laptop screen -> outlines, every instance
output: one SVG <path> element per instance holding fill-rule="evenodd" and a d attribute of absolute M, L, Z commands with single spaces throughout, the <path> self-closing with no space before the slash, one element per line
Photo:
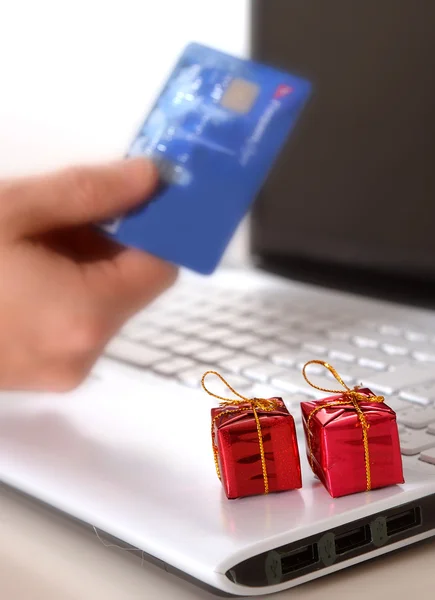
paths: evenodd
<path fill-rule="evenodd" d="M 363 269 L 369 272 L 435 279 L 435 2 L 398 0 L 253 0 L 252 54 L 255 58 L 308 78 L 314 84 L 314 95 L 257 201 L 252 218 L 252 253 L 262 261 L 289 262 L 294 259 Z"/>

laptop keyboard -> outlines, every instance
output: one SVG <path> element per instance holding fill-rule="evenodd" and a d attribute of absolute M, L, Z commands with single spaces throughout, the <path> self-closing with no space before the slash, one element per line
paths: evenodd
<path fill-rule="evenodd" d="M 201 285 L 180 285 L 130 322 L 106 348 L 106 355 L 162 377 L 173 379 L 186 386 L 199 387 L 202 374 L 209 369 L 216 369 L 241 393 L 249 397 L 281 395 L 298 423 L 301 419 L 299 403 L 310 398 L 326 396 L 307 386 L 301 375 L 301 369 L 306 362 L 316 358 L 330 361 L 348 385 L 362 384 L 384 395 L 388 404 L 397 412 L 402 454 L 430 465 L 435 465 L 435 333 L 397 323 L 363 317 L 357 310 L 339 310 L 331 304 L 322 307 L 307 294 L 306 299 L 299 295 L 296 301 L 281 292 L 254 295 Z M 310 372 L 321 387 L 337 388 L 337 384 L 322 367 L 312 367 Z M 213 385 L 217 392 L 226 395 L 229 391 L 217 381 Z"/>

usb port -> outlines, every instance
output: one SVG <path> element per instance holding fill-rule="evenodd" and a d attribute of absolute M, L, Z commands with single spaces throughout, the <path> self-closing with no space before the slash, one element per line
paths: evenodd
<path fill-rule="evenodd" d="M 341 555 L 371 543 L 371 535 L 369 526 L 362 526 L 336 536 L 335 539 L 335 547 L 337 555 Z"/>
<path fill-rule="evenodd" d="M 310 545 L 296 550 L 287 555 L 282 556 L 281 563 L 282 574 L 285 575 L 317 563 L 319 559 L 318 554 L 317 545 Z"/>
<path fill-rule="evenodd" d="M 421 525 L 421 512 L 420 507 L 415 507 L 415 508 L 387 517 L 387 532 L 388 536 L 396 535 L 397 534 Z"/>

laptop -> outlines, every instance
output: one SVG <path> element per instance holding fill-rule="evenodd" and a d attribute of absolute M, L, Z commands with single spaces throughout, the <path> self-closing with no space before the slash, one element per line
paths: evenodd
<path fill-rule="evenodd" d="M 435 177 L 432 164 L 435 154 L 435 79 L 434 5 L 401 1 L 294 0 L 253 2 L 252 51 L 256 58 L 304 75 L 315 83 L 316 94 L 259 197 L 250 219 L 250 262 L 246 267 L 223 267 L 209 279 L 183 272 L 175 287 L 133 319 L 112 340 L 88 380 L 76 390 L 65 395 L 8 393 L 0 394 L 0 481 L 91 527 L 101 537 L 136 552 L 166 569 L 224 595 L 254 596 L 284 590 L 435 535 L 435 267 Z M 301 366 L 315 357 L 331 362 L 349 385 L 360 383 L 383 395 L 397 413 L 406 484 L 332 500 L 310 469 L 303 450 L 300 401 L 321 396 L 302 379 Z M 285 493 L 228 501 L 215 474 L 210 436 L 210 410 L 216 403 L 200 389 L 201 374 L 210 369 L 218 370 L 244 396 L 281 396 L 296 419 L 302 457 L 303 489 Z"/>

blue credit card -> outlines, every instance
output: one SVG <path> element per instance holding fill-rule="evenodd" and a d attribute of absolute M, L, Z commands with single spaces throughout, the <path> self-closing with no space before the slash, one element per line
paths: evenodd
<path fill-rule="evenodd" d="M 149 156 L 157 163 L 163 184 L 153 200 L 129 214 L 100 225 L 106 233 L 121 244 L 141 249 L 177 265 L 205 274 L 210 274 L 215 270 L 238 225 L 248 211 L 310 95 L 311 86 L 306 80 L 252 61 L 239 59 L 198 44 L 190 44 L 184 51 L 153 108 L 130 147 L 128 156 Z"/>

